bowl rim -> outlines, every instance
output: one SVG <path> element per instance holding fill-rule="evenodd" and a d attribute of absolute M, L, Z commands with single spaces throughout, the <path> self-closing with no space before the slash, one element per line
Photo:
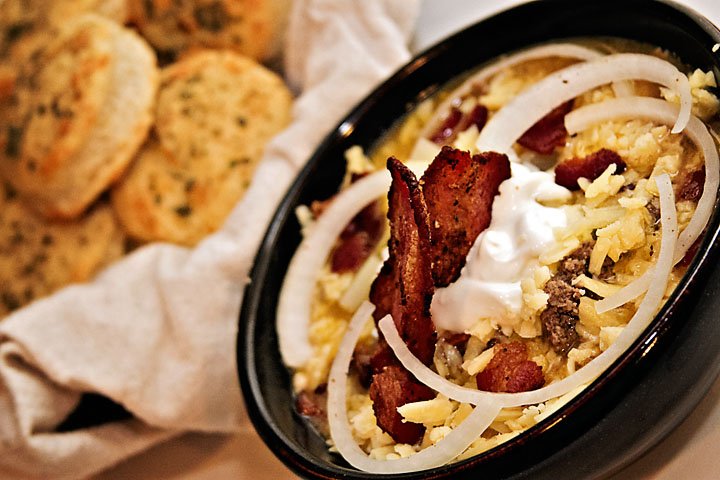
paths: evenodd
<path fill-rule="evenodd" d="M 315 478 L 367 478 L 369 474 L 335 464 L 319 465 L 304 456 L 304 452 L 274 423 L 262 397 L 256 373 L 256 360 L 252 349 L 257 315 L 263 290 L 263 282 L 268 275 L 269 263 L 263 260 L 271 254 L 286 219 L 293 214 L 300 193 L 331 145 L 346 136 L 376 102 L 434 59 L 442 55 L 458 39 L 504 16 L 521 14 L 534 9 L 541 3 L 554 9 L 573 2 L 571 0 L 544 0 L 518 5 L 486 18 L 444 39 L 416 55 L 393 75 L 379 85 L 346 115 L 316 149 L 287 192 L 275 213 L 261 244 L 251 274 L 252 281 L 246 287 L 240 317 L 237 345 L 238 369 L 242 392 L 252 420 L 261 437 L 281 461 L 298 474 Z M 644 358 L 659 354 L 668 333 L 673 328 L 672 316 L 693 294 L 691 290 L 709 273 L 713 262 L 718 256 L 718 243 L 720 215 L 718 207 L 719 199 L 698 253 L 691 263 L 681 282 L 650 325 L 636 340 L 626 353 L 581 393 L 548 418 L 513 439 L 477 456 L 452 464 L 423 471 L 423 478 L 445 478 L 457 471 L 466 471 L 486 461 L 516 449 L 517 445 L 546 434 L 561 420 L 580 410 L 629 366 L 636 365 Z M 702 16 L 685 6 L 666 0 L 628 0 L 629 3 L 650 6 L 665 14 L 679 16 L 694 24 L 716 43 L 720 43 L 720 30 Z M 382 478 L 414 478 L 419 472 L 408 474 L 386 475 Z M 677 419 L 676 424 L 689 413 L 689 409 Z M 546 41 L 553 41 L 562 38 L 549 36 Z M 715 367 L 712 379 L 718 374 L 720 367 Z M 702 394 L 709 388 L 711 382 L 706 382 Z M 586 4 L 609 3 L 593 0 Z M 536 42 L 520 44 L 528 46 Z"/>

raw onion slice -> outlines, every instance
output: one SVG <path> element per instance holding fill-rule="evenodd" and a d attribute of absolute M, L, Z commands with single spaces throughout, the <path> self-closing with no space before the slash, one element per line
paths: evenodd
<path fill-rule="evenodd" d="M 340 454 L 353 466 L 365 472 L 383 474 L 401 473 L 419 471 L 444 465 L 453 460 L 470 446 L 492 422 L 500 411 L 500 407 L 490 402 L 477 406 L 469 416 L 457 427 L 436 444 L 408 457 L 394 460 L 379 460 L 370 458 L 357 444 L 352 435 L 352 430 L 348 420 L 346 399 L 348 370 L 354 348 L 375 307 L 369 302 L 364 302 L 353 317 L 332 364 L 328 381 L 328 420 L 332 439 Z"/>
<path fill-rule="evenodd" d="M 711 216 L 720 182 L 720 163 L 714 141 L 706 126 L 692 114 L 684 131 L 703 153 L 706 175 L 702 194 L 697 204 L 696 211 L 688 224 L 679 237 L 674 256 L 674 264 L 680 261 L 705 228 Z M 679 111 L 677 106 L 661 99 L 641 97 L 630 97 L 621 99 L 615 99 L 596 104 L 587 105 L 568 114 L 565 118 L 566 129 L 572 134 L 582 131 L 593 125 L 608 121 L 629 118 L 645 118 L 664 124 L 672 124 Z M 599 313 L 603 313 L 626 303 L 642 294 L 649 287 L 653 274 L 649 271 L 616 293 L 597 302 L 596 309 Z"/>
<path fill-rule="evenodd" d="M 388 343 L 401 363 L 421 382 L 449 398 L 465 403 L 497 405 L 509 407 L 541 403 L 569 392 L 582 385 L 595 379 L 619 358 L 633 343 L 652 321 L 661 304 L 673 263 L 673 254 L 677 240 L 677 220 L 673 190 L 669 177 L 665 174 L 655 177 L 660 195 L 662 236 L 659 255 L 654 270 L 652 282 L 636 312 L 612 345 L 604 352 L 583 367 L 564 379 L 534 391 L 515 393 L 499 393 L 485 392 L 453 384 L 428 368 L 413 355 L 399 336 L 392 320 L 387 317 L 379 321 L 379 327 Z"/>
<path fill-rule="evenodd" d="M 523 62 L 551 57 L 568 58 L 582 60 L 589 60 L 601 57 L 605 54 L 592 49 L 571 43 L 560 43 L 556 44 L 543 45 L 528 49 L 509 56 L 498 61 L 481 70 L 466 80 L 457 88 L 436 108 L 434 113 L 421 132 L 418 138 L 426 138 L 431 132 L 447 115 L 454 102 L 470 93 L 475 85 L 482 84 L 505 69 L 510 68 Z"/>
<path fill-rule="evenodd" d="M 377 254 L 373 253 L 363 264 L 358 271 L 354 274 L 354 278 L 347 289 L 340 298 L 338 303 L 348 312 L 356 311 L 364 300 L 368 298 L 371 286 L 379 271 L 382 265 L 383 261 Z"/>
<path fill-rule="evenodd" d="M 312 356 L 312 349 L 308 337 L 308 331 L 310 319 L 311 300 L 319 274 L 339 236 L 347 224 L 366 206 L 379 197 L 387 194 L 390 184 L 390 174 L 386 169 L 363 177 L 335 196 L 329 206 L 317 220 L 308 234 L 301 243 L 291 261 L 283 283 L 278 304 L 276 329 L 278 333 L 280 350 L 285 365 L 296 368 L 301 367 Z"/>
<path fill-rule="evenodd" d="M 482 130 L 476 144 L 479 151 L 509 152 L 516 141 L 526 131 L 555 107 L 591 89 L 612 82 L 634 79 L 642 79 L 663 85 L 676 93 L 681 100 L 681 107 L 672 130 L 675 134 L 684 129 L 689 119 L 692 100 L 688 78 L 667 61 L 649 55 L 625 53 L 605 56 L 598 59 L 576 64 L 552 74 L 523 91 L 492 117 Z"/>

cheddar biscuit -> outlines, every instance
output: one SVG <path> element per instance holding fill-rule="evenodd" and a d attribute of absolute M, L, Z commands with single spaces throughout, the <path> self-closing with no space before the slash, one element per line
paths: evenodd
<path fill-rule="evenodd" d="M 105 203 L 98 204 L 80 220 L 51 222 L 39 216 L 24 205 L 13 188 L 0 181 L 0 318 L 38 298 L 43 297 L 68 284 L 87 281 L 104 266 L 117 259 L 123 254 L 124 236 L 115 219 L 111 208 Z"/>
<path fill-rule="evenodd" d="M 130 235 L 144 241 L 160 240 L 192 245 L 208 234 L 218 229 L 247 188 L 268 140 L 287 125 L 290 119 L 291 95 L 279 77 L 250 59 L 229 51 L 203 51 L 195 54 L 165 69 L 161 75 L 161 85 L 156 108 L 156 137 L 145 145 L 127 176 L 113 191 L 112 200 L 118 216 Z"/>
<path fill-rule="evenodd" d="M 14 94 L 14 114 L 0 119 L 0 172 L 33 207 L 50 218 L 73 218 L 78 216 L 112 183 L 122 174 L 149 130 L 158 80 L 158 73 L 154 54 L 147 44 L 133 32 L 97 15 L 85 14 L 70 22 L 53 42 L 36 57 L 18 79 Z"/>
<path fill-rule="evenodd" d="M 279 50 L 289 10 L 289 0 L 130 0 L 131 20 L 154 47 L 167 57 L 174 58 L 184 52 L 199 48 L 230 49 L 261 61 L 267 60 L 274 56 Z"/>

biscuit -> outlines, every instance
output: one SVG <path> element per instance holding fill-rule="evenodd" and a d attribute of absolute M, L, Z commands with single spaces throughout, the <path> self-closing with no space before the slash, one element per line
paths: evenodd
<path fill-rule="evenodd" d="M 158 83 L 158 72 L 154 54 L 145 41 L 132 31 L 102 17 L 92 14 L 85 14 L 72 20 L 49 45 L 33 58 L 17 80 L 14 94 L 15 113 L 0 119 L 0 172 L 33 207 L 49 218 L 76 218 L 112 183 L 122 174 L 146 136 L 152 121 L 152 110 Z"/>
<path fill-rule="evenodd" d="M 52 0 L 48 10 L 48 20 L 51 25 L 61 25 L 70 18 L 86 13 L 94 13 L 114 21 L 120 24 L 126 23 L 129 18 L 129 6 L 127 0 Z"/>
<path fill-rule="evenodd" d="M 79 221 L 50 222 L 34 213 L 22 203 L 13 189 L 0 181 L 0 318 L 36 299 L 43 297 L 68 284 L 87 281 L 102 268 L 122 255 L 124 247 L 124 236 L 107 203 L 100 203 Z"/>
<path fill-rule="evenodd" d="M 49 30 L 45 13 L 50 2 L 46 0 L 41 1 L 29 0 L 29 6 L 22 0 L 3 0 L 0 7 L 0 61 L 7 70 L 15 69 L 27 60 L 36 47 L 48 38 Z M 35 38 L 43 38 L 39 41 Z"/>
<path fill-rule="evenodd" d="M 277 54 L 281 45 L 290 7 L 290 0 L 130 0 L 130 20 L 160 53 L 161 57 L 173 59 L 183 52 L 199 48 L 230 49 L 260 61 L 267 61 Z"/>
<path fill-rule="evenodd" d="M 132 237 L 145 241 L 158 240 L 193 245 L 206 235 L 218 229 L 247 188 L 268 140 L 286 126 L 290 119 L 292 96 L 280 78 L 251 59 L 229 51 L 203 51 L 195 54 L 163 70 L 156 108 L 155 136 L 142 150 L 125 179 L 112 190 L 112 202 L 121 223 Z"/>
<path fill-rule="evenodd" d="M 0 62 L 7 67 L 13 66 L 18 67 L 28 60 L 38 49 L 48 44 L 51 39 L 57 34 L 58 29 L 71 19 L 85 13 L 95 13 L 121 24 L 125 23 L 128 19 L 129 12 L 126 0 L 3 0 L 0 9 Z"/>

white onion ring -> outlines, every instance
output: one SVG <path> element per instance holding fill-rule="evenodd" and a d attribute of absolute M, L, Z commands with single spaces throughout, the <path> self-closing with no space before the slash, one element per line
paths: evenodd
<path fill-rule="evenodd" d="M 684 129 L 689 120 L 692 100 L 688 78 L 667 61 L 649 55 L 625 53 L 605 56 L 598 59 L 576 64 L 551 74 L 522 92 L 492 117 L 482 130 L 476 144 L 479 151 L 494 151 L 502 153 L 510 152 L 514 143 L 531 127 L 557 106 L 591 89 L 615 81 L 638 79 L 646 80 L 663 85 L 676 93 L 681 100 L 681 107 L 672 130 L 676 134 Z"/>
<path fill-rule="evenodd" d="M 379 322 L 379 327 L 388 343 L 401 363 L 421 382 L 449 398 L 465 403 L 499 405 L 503 407 L 509 407 L 541 403 L 569 392 L 582 385 L 595 379 L 625 352 L 652 321 L 662 301 L 673 263 L 673 255 L 677 238 L 677 219 L 672 185 L 666 173 L 655 178 L 660 194 L 662 236 L 660 250 L 655 268 L 655 278 L 634 315 L 612 345 L 604 352 L 577 371 L 562 380 L 534 391 L 515 393 L 501 393 L 485 392 L 453 384 L 428 368 L 413 355 L 399 336 L 392 320 L 386 317 Z"/>
<path fill-rule="evenodd" d="M 605 54 L 592 49 L 571 43 L 559 43 L 538 46 L 516 53 L 493 63 L 471 76 L 457 88 L 436 108 L 434 113 L 421 132 L 419 138 L 427 137 L 440 121 L 445 118 L 454 101 L 465 96 L 471 92 L 474 85 L 483 83 L 503 70 L 527 61 L 551 57 L 568 58 L 582 60 L 589 60 L 601 57 Z"/>
<path fill-rule="evenodd" d="M 382 170 L 366 176 L 355 182 L 335 196 L 329 206 L 317 220 L 308 234 L 301 243 L 291 261 L 284 279 L 279 299 L 276 320 L 276 330 L 278 334 L 280 351 L 285 365 L 296 368 L 300 367 L 312 356 L 312 349 L 308 337 L 308 329 L 310 321 L 311 298 L 317 281 L 318 274 L 325 263 L 337 239 L 349 221 L 367 205 L 388 192 L 391 179 L 388 170 Z"/>
<path fill-rule="evenodd" d="M 338 301 L 339 305 L 349 312 L 356 311 L 362 302 L 367 299 L 372 284 L 382 266 L 383 260 L 373 253 L 370 256 L 355 273 L 351 283 Z"/>
<path fill-rule="evenodd" d="M 720 183 L 720 163 L 715 143 L 706 126 L 692 114 L 684 132 L 699 148 L 704 158 L 705 168 L 705 178 L 703 192 L 698 202 L 694 215 L 679 237 L 674 256 L 674 265 L 681 260 L 706 227 L 712 213 Z M 661 99 L 641 97 L 631 97 L 610 100 L 597 104 L 588 105 L 569 113 L 565 118 L 565 125 L 570 135 L 579 132 L 599 123 L 620 119 L 641 117 L 665 124 L 672 124 L 679 111 L 677 106 Z M 649 271 L 614 294 L 595 303 L 597 312 L 602 313 L 618 307 L 639 296 L 649 287 L 653 273 Z"/>
<path fill-rule="evenodd" d="M 328 381 L 328 420 L 332 439 L 339 452 L 351 465 L 365 472 L 383 474 L 413 472 L 445 465 L 466 450 L 472 443 L 489 426 L 500 411 L 500 407 L 490 402 L 479 406 L 457 427 L 436 444 L 408 457 L 394 460 L 379 460 L 373 459 L 363 452 L 354 440 L 347 416 L 346 394 L 348 369 L 355 346 L 375 306 L 368 302 L 364 302 L 354 315 L 333 362 Z"/>

